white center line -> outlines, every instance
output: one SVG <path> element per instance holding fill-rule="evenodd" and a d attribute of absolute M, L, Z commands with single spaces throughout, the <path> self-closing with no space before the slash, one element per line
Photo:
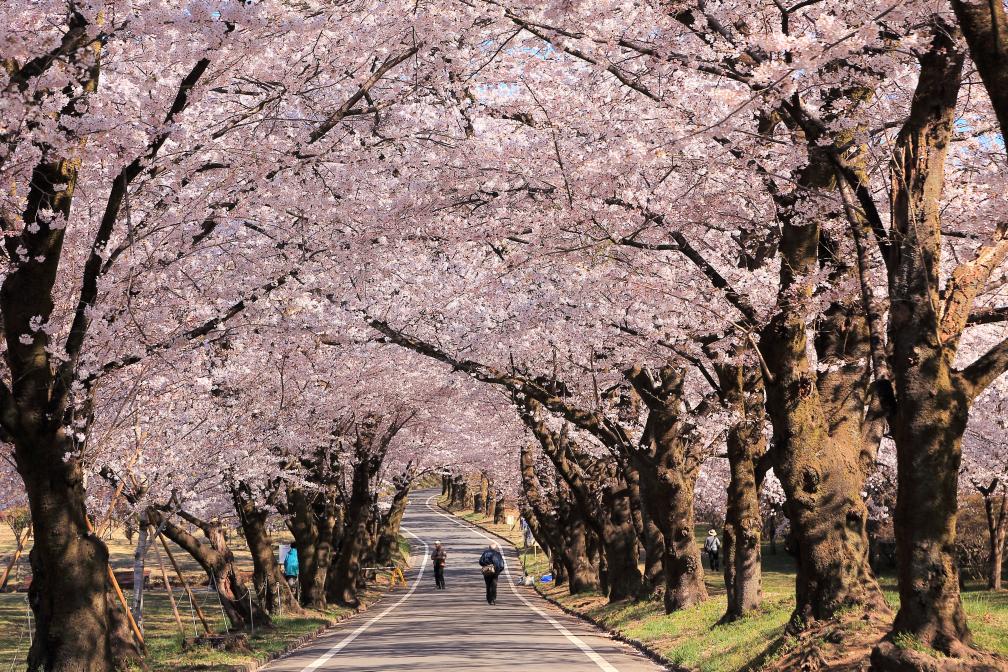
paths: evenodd
<path fill-rule="evenodd" d="M 606 672 L 618 672 L 617 668 L 613 666 L 581 639 L 572 633 L 568 629 L 545 612 L 527 600 L 516 588 L 511 578 L 507 565 L 504 572 L 512 592 L 527 606 L 554 627 L 568 640 L 588 657 L 597 667 Z M 493 541 L 491 537 L 460 522 L 455 517 L 436 510 L 430 503 L 437 495 L 427 499 L 425 504 L 433 513 L 447 518 L 456 524 L 471 531 L 485 539 Z"/>
<path fill-rule="evenodd" d="M 422 544 L 424 548 L 423 559 L 416 579 L 406 594 L 391 606 L 360 626 L 302 670 L 302 672 L 310 672 L 318 669 L 349 644 L 372 625 L 384 617 L 408 599 L 414 592 L 420 583 L 429 557 L 428 544 L 408 529 L 400 528 Z"/>

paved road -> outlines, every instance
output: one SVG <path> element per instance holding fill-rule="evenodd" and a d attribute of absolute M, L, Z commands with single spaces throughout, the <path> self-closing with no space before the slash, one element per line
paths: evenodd
<path fill-rule="evenodd" d="M 389 594 L 376 606 L 291 655 L 264 668 L 273 672 L 345 671 L 350 672 L 418 671 L 459 672 L 515 671 L 582 672 L 654 672 L 663 669 L 630 648 L 598 634 L 596 630 L 569 616 L 539 598 L 530 587 L 518 588 L 502 574 L 496 606 L 486 605 L 484 583 L 476 562 L 489 537 L 447 515 L 432 502 L 436 491 L 420 491 L 412 496 L 403 521 L 403 532 L 415 534 L 413 568 L 406 576 L 410 589 Z M 438 539 L 449 549 L 445 591 L 435 590 L 432 568 L 424 551 Z M 505 549 L 510 572 L 520 566 L 514 548 Z"/>

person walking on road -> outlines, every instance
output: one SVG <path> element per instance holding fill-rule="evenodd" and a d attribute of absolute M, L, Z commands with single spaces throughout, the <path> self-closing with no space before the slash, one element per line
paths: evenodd
<path fill-rule="evenodd" d="M 704 550 L 708 556 L 711 570 L 720 570 L 719 554 L 721 542 L 714 529 L 710 529 L 707 537 L 704 543 Z"/>
<path fill-rule="evenodd" d="M 296 544 L 291 544 L 290 548 L 284 560 L 283 566 L 284 576 L 294 595 L 299 597 L 299 585 L 298 581 L 299 573 L 299 560 L 297 546 Z"/>
<path fill-rule="evenodd" d="M 433 563 L 435 580 L 437 589 L 445 589 L 444 572 L 447 555 L 446 551 L 441 542 L 436 540 L 431 556 Z"/>
<path fill-rule="evenodd" d="M 479 562 L 486 585 L 486 597 L 488 604 L 492 605 L 496 604 L 497 596 L 497 588 L 499 575 L 505 571 L 505 562 L 499 544 L 492 542 L 479 558 Z"/>

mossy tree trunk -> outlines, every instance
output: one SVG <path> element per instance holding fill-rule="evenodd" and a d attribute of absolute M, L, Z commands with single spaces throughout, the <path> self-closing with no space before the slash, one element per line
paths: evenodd
<path fill-rule="evenodd" d="M 713 357 L 723 400 L 734 416 L 725 441 L 730 472 L 724 533 L 724 572 L 728 605 L 722 621 L 734 621 L 759 608 L 762 602 L 761 546 L 762 538 L 762 519 L 759 503 L 759 494 L 764 472 L 760 465 L 766 456 L 766 443 L 763 430 L 765 418 L 759 369 L 753 363 L 753 356 L 742 348 L 736 348 L 730 361 Z M 748 354 L 748 364 L 744 363 Z"/>
<path fill-rule="evenodd" d="M 664 546 L 663 568 L 665 579 L 664 606 L 667 613 L 703 602 L 708 598 L 700 554 L 695 538 L 694 493 L 696 479 L 702 462 L 702 445 L 690 436 L 690 430 L 682 420 L 682 402 L 684 370 L 666 365 L 654 375 L 638 367 L 627 372 L 626 376 L 648 409 L 648 416 L 638 449 L 627 451 L 639 474 L 643 502 L 661 532 Z"/>

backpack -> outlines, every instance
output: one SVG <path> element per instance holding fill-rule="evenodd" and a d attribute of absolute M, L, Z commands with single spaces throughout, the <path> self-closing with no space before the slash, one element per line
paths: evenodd
<path fill-rule="evenodd" d="M 481 556 L 479 561 L 481 565 L 481 572 L 485 577 L 494 576 L 498 573 L 498 570 L 495 555 L 492 551 L 486 550 Z"/>

